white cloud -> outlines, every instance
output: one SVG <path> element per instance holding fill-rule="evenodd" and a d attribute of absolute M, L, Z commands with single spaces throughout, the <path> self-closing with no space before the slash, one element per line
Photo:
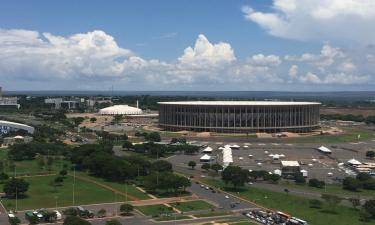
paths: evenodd
<path fill-rule="evenodd" d="M 188 47 L 184 50 L 184 54 L 178 58 L 180 65 L 184 67 L 195 68 L 210 68 L 220 66 L 224 64 L 228 64 L 232 62 L 236 59 L 234 52 L 230 44 L 222 42 L 215 44 L 210 43 L 206 37 L 202 34 L 200 34 L 197 39 L 195 43 L 194 47 Z"/>
<path fill-rule="evenodd" d="M 198 36 L 193 46 L 185 49 L 181 56 L 168 62 L 156 59 L 146 59 L 133 53 L 130 49 L 120 47 L 112 36 L 102 31 L 95 31 L 67 36 L 57 36 L 50 33 L 42 33 L 26 30 L 0 30 L 0 78 L 1 82 L 12 80 L 16 83 L 43 83 L 49 85 L 53 83 L 57 86 L 64 82 L 74 86 L 78 85 L 90 87 L 97 85 L 101 86 L 106 82 L 112 82 L 124 84 L 133 84 L 140 87 L 172 87 L 204 85 L 237 85 L 243 88 L 285 84 L 320 84 L 357 85 L 374 83 L 373 66 L 372 60 L 375 53 L 373 48 L 368 48 L 368 52 L 358 54 L 325 44 L 319 53 L 308 52 L 297 56 L 289 55 L 281 57 L 273 54 L 267 55 L 260 53 L 242 59 L 237 59 L 233 49 L 229 43 L 221 42 L 216 43 L 210 42 L 202 33 Z M 287 10 L 293 10 L 292 6 Z M 70 86 L 60 88 L 72 88 Z"/>
<path fill-rule="evenodd" d="M 274 55 L 270 55 L 266 56 L 262 54 L 258 54 L 253 56 L 248 60 L 251 64 L 255 65 L 272 66 L 276 66 L 280 65 L 282 61 L 281 60 L 279 56 Z"/>
<path fill-rule="evenodd" d="M 375 1 L 371 0 L 273 0 L 272 12 L 263 12 L 257 11 L 249 6 L 244 6 L 242 10 L 246 19 L 257 24 L 271 34 L 271 35 L 286 38 L 302 40 L 318 40 L 322 41 L 331 40 L 339 40 L 361 42 L 370 43 L 374 43 L 375 37 L 375 30 L 372 28 L 375 22 Z"/>
<path fill-rule="evenodd" d="M 300 82 L 305 83 L 309 83 L 318 84 L 322 82 L 320 78 L 315 74 L 311 72 L 308 72 L 306 75 L 302 76 L 299 77 Z"/>
<path fill-rule="evenodd" d="M 296 65 L 292 65 L 289 70 L 288 74 L 292 80 L 293 79 L 296 78 L 298 73 L 298 66 Z"/>

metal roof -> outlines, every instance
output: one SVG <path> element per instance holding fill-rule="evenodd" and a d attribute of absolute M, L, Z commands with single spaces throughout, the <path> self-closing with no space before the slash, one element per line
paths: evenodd
<path fill-rule="evenodd" d="M 233 106 L 279 106 L 300 105 L 319 105 L 322 103 L 316 102 L 295 102 L 289 101 L 291 102 L 281 101 L 177 101 L 175 102 L 158 102 L 158 104 L 163 105 L 208 105 Z"/>

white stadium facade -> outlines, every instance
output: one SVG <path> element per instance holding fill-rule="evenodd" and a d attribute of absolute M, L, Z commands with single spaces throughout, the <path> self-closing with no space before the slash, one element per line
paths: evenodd
<path fill-rule="evenodd" d="M 34 127 L 27 125 L 19 123 L 13 122 L 8 121 L 0 120 L 0 134 L 6 134 L 10 132 L 12 132 L 20 130 L 24 130 L 28 132 L 29 134 L 33 134 L 35 130 Z"/>
<path fill-rule="evenodd" d="M 116 105 L 108 107 L 101 109 L 100 109 L 98 113 L 101 115 L 139 115 L 143 113 L 141 109 L 134 107 L 133 107 L 126 105 Z"/>
<path fill-rule="evenodd" d="M 212 132 L 244 133 L 253 132 L 281 132 L 285 131 L 298 132 L 307 132 L 319 127 L 320 116 L 319 113 L 321 103 L 315 102 L 292 102 L 270 101 L 182 101 L 178 102 L 159 102 L 159 127 L 166 130 L 174 131 L 189 130 L 201 132 L 207 131 Z"/>

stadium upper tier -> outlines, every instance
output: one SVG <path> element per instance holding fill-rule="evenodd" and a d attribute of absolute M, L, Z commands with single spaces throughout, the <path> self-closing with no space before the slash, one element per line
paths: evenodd
<path fill-rule="evenodd" d="M 180 102 L 159 102 L 159 127 L 172 131 L 185 130 L 223 132 L 247 133 L 248 132 L 273 132 L 288 131 L 303 132 L 312 130 L 319 126 L 319 113 L 320 103 L 316 102 L 296 102 L 262 101 L 182 101 Z"/>

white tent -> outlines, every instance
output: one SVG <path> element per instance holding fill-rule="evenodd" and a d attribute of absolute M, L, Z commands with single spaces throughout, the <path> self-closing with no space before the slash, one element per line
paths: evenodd
<path fill-rule="evenodd" d="M 279 169 L 275 169 L 273 173 L 280 176 L 282 175 L 282 171 Z"/>
<path fill-rule="evenodd" d="M 211 160 L 211 156 L 210 156 L 206 154 L 204 155 L 200 158 L 201 163 L 202 162 L 209 162 Z"/>
<path fill-rule="evenodd" d="M 212 148 L 208 146 L 207 148 L 206 146 L 205 150 L 204 148 L 202 152 L 205 153 L 212 153 L 213 149 Z"/>
<path fill-rule="evenodd" d="M 223 154 L 223 166 L 226 167 L 230 165 L 232 162 L 233 164 L 232 149 L 229 147 L 225 147 L 222 152 Z"/>
<path fill-rule="evenodd" d="M 357 160 L 353 158 L 354 159 L 349 160 L 347 163 L 351 165 L 361 165 L 362 163 Z"/>
<path fill-rule="evenodd" d="M 300 170 L 300 172 L 301 172 L 303 177 L 307 177 L 308 175 L 308 171 L 306 170 Z"/>
<path fill-rule="evenodd" d="M 239 149 L 241 146 L 235 144 L 233 145 L 226 145 L 223 147 L 228 147 L 232 149 Z"/>
<path fill-rule="evenodd" d="M 319 151 L 325 154 L 331 154 L 332 152 L 330 149 L 324 146 L 320 146 L 318 149 Z"/>

